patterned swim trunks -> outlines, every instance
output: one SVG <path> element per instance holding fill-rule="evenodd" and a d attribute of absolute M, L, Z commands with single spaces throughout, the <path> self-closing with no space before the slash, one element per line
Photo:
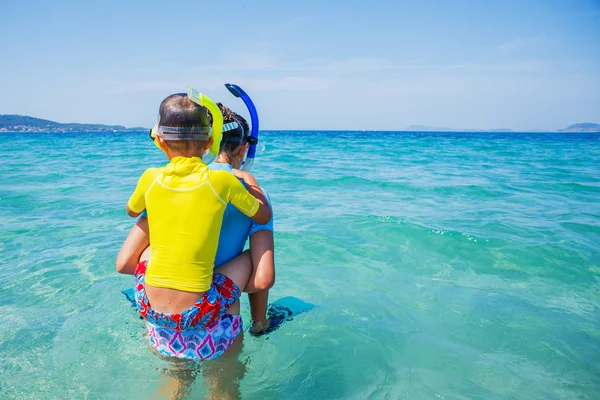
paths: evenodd
<path fill-rule="evenodd" d="M 147 321 L 148 333 L 148 337 L 153 348 L 158 351 L 161 355 L 191 360 L 201 361 L 214 359 L 219 357 L 231 346 L 235 339 L 242 330 L 242 320 L 240 315 L 232 315 L 226 314 L 214 324 L 207 328 L 203 328 L 196 331 L 181 332 L 168 328 L 157 326 Z"/>
<path fill-rule="evenodd" d="M 145 275 L 148 262 L 144 261 L 138 264 L 135 273 L 135 302 L 137 310 L 143 318 L 155 326 L 161 327 L 183 332 L 186 331 L 196 331 L 203 328 L 212 327 L 222 318 L 229 307 L 239 299 L 241 292 L 238 286 L 230 279 L 224 275 L 217 273 L 214 274 L 212 283 L 210 288 L 202 297 L 199 301 L 183 312 L 175 314 L 166 314 L 152 309 L 145 290 Z"/>

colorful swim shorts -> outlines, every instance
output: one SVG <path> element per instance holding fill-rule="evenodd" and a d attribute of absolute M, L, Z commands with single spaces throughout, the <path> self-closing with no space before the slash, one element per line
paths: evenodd
<path fill-rule="evenodd" d="M 199 361 L 214 359 L 219 357 L 231 346 L 235 339 L 242 329 L 242 320 L 240 315 L 232 315 L 226 314 L 216 322 L 212 326 L 194 331 L 182 332 L 171 329 L 158 326 L 151 323 L 147 322 L 149 340 L 153 348 L 158 351 L 161 355 Z"/>
<path fill-rule="evenodd" d="M 145 276 L 147 265 L 147 261 L 138 263 L 135 273 L 135 300 L 137 311 L 150 323 L 157 326 L 173 329 L 179 331 L 195 331 L 203 328 L 212 327 L 218 320 L 224 316 L 228 308 L 239 299 L 241 292 L 238 286 L 230 279 L 224 275 L 217 273 L 214 274 L 212 283 L 210 288 L 199 301 L 183 312 L 175 314 L 165 314 L 152 309 L 145 290 Z"/>

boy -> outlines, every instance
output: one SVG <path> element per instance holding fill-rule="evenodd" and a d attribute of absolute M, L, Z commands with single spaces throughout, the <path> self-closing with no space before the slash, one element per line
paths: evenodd
<path fill-rule="evenodd" d="M 150 323 L 182 331 L 208 327 L 218 320 L 239 297 L 241 288 L 246 286 L 251 270 L 233 269 L 213 274 L 214 262 L 222 219 L 227 203 L 231 203 L 243 213 L 258 223 L 267 223 L 271 217 L 271 210 L 263 193 L 257 185 L 242 185 L 229 171 L 209 170 L 201 158 L 213 142 L 205 108 L 196 103 L 184 94 L 176 94 L 168 97 L 160 104 L 157 143 L 171 162 L 163 168 L 151 168 L 145 171 L 127 205 L 127 213 L 136 218 L 143 210 L 147 210 L 152 257 L 148 264 L 140 263 L 136 271 L 136 301 L 138 310 Z"/>

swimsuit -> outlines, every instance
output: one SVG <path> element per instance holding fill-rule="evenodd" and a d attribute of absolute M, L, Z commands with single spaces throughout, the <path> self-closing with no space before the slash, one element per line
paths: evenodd
<path fill-rule="evenodd" d="M 241 292 L 238 286 L 230 279 L 223 274 L 215 273 L 209 290 L 193 305 L 180 313 L 168 314 L 157 311 L 151 307 L 145 288 L 145 279 L 148 261 L 143 261 L 138 264 L 135 273 L 135 290 L 134 294 L 136 308 L 140 315 L 149 322 L 158 326 L 172 329 L 178 331 L 194 331 L 206 327 L 210 327 L 222 317 L 232 304 L 239 300 Z"/>
<path fill-rule="evenodd" d="M 233 343 L 238 334 L 243 330 L 241 315 L 234 315 L 226 314 L 209 327 L 194 331 L 181 332 L 168 328 L 166 328 L 147 322 L 148 336 L 151 346 L 162 355 L 193 360 L 203 361 L 217 358 L 222 355 Z"/>

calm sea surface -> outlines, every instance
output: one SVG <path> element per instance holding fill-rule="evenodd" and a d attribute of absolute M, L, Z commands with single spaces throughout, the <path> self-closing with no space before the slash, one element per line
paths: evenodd
<path fill-rule="evenodd" d="M 277 280 L 270 299 L 293 295 L 320 307 L 296 318 L 266 338 L 245 337 L 241 359 L 247 370 L 240 387 L 245 399 L 597 399 L 600 392 L 600 134 L 432 133 L 382 132 L 283 132 L 264 132 L 253 172 L 272 197 L 275 212 Z M 0 134 L 0 398 L 150 399 L 161 385 L 162 370 L 167 364 L 149 352 L 142 335 L 144 326 L 119 291 L 132 285 L 132 278 L 116 274 L 113 261 L 134 220 L 126 216 L 124 206 L 144 168 L 167 163 L 145 134 Z M 201 379 L 194 384 L 192 398 L 201 397 L 207 390 Z M 249 321 L 247 301 L 244 297 L 244 321 Z"/>

